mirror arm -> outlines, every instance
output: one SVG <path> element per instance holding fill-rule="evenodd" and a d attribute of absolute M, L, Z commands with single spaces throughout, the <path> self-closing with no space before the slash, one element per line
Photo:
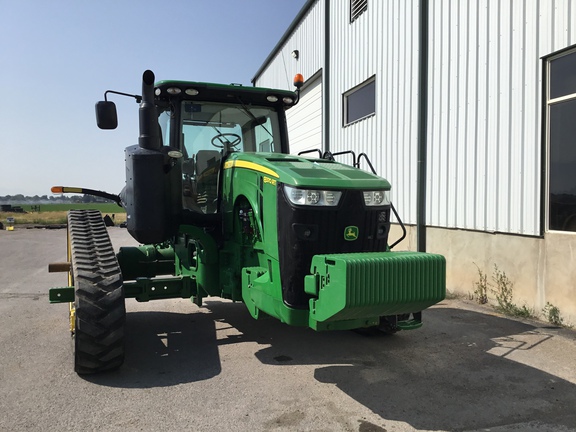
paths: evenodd
<path fill-rule="evenodd" d="M 135 99 L 137 103 L 141 103 L 142 99 L 142 96 L 129 94 L 126 93 L 109 90 L 108 90 L 104 93 L 104 97 L 105 101 L 109 101 L 107 99 L 107 94 L 109 93 L 121 95 L 135 98 Z"/>

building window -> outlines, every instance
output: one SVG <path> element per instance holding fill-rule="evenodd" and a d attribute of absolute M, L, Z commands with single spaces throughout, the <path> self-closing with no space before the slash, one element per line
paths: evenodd
<path fill-rule="evenodd" d="M 547 114 L 549 165 L 548 191 L 549 195 L 549 230 L 576 231 L 576 87 L 576 49 L 550 58 L 547 64 L 548 68 L 547 103 Z"/>
<path fill-rule="evenodd" d="M 344 125 L 347 125 L 375 114 L 376 90 L 375 76 L 368 80 L 345 93 L 344 95 Z"/>
<path fill-rule="evenodd" d="M 359 16 L 367 10 L 368 5 L 367 0 L 350 0 L 350 21 L 351 23 L 356 20 Z"/>

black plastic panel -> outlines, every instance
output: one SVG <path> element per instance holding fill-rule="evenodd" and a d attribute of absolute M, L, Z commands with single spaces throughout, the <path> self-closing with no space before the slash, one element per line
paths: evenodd
<path fill-rule="evenodd" d="M 369 208 L 365 206 L 362 191 L 349 190 L 344 191 L 337 207 L 296 206 L 289 203 L 284 193 L 283 184 L 278 183 L 278 226 L 279 252 L 283 299 L 287 305 L 297 308 L 308 308 L 309 295 L 304 292 L 304 276 L 310 273 L 310 264 L 313 256 L 320 254 L 386 251 L 387 242 L 390 225 L 390 207 Z M 346 227 L 358 227 L 358 239 L 351 241 L 346 240 L 344 235 Z"/>

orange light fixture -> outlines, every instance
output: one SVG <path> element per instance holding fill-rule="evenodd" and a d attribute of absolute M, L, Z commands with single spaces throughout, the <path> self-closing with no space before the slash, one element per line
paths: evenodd
<path fill-rule="evenodd" d="M 304 78 L 302 74 L 299 73 L 295 75 L 294 80 L 294 86 L 298 89 L 300 89 L 302 86 L 304 82 Z"/>

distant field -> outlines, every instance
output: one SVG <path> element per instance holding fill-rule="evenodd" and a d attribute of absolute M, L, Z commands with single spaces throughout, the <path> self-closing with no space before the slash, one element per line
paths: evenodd
<path fill-rule="evenodd" d="M 39 204 L 40 212 L 56 212 L 74 210 L 93 209 L 100 210 L 103 214 L 110 213 L 125 213 L 124 209 L 114 203 L 81 203 L 75 204 L 72 203 L 68 204 Z M 24 210 L 28 212 L 33 212 L 32 208 L 36 206 L 33 205 L 20 205 Z"/>
<path fill-rule="evenodd" d="M 32 210 L 35 205 L 20 205 L 27 213 L 0 212 L 0 222 L 5 223 L 7 218 L 13 217 L 16 225 L 23 225 L 27 224 L 40 225 L 66 224 L 67 220 L 67 211 L 72 210 L 95 209 L 101 211 L 103 216 L 107 214 L 114 217 L 114 222 L 118 224 L 126 221 L 126 214 L 124 209 L 113 203 L 90 203 L 86 204 L 39 204 L 40 211 Z"/>

